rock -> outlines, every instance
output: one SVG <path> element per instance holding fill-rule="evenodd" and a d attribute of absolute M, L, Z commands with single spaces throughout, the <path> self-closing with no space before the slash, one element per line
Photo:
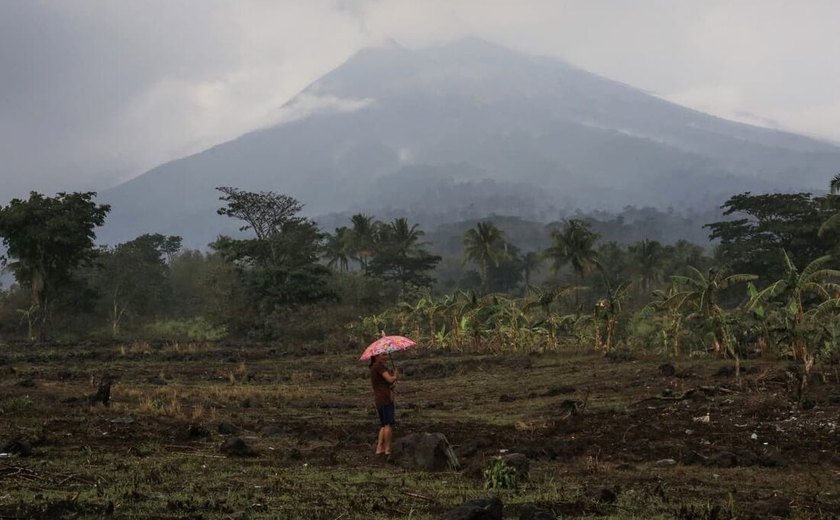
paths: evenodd
<path fill-rule="evenodd" d="M 586 490 L 586 495 L 596 501 L 606 503 L 613 503 L 617 500 L 618 494 L 617 490 L 607 487 L 593 487 Z"/>
<path fill-rule="evenodd" d="M 274 436 L 281 435 L 283 432 L 282 428 L 278 425 L 272 424 L 264 427 L 260 430 L 260 434 L 264 436 Z"/>
<path fill-rule="evenodd" d="M 441 433 L 420 433 L 411 435 L 396 440 L 392 448 L 391 461 L 398 466 L 409 469 L 415 469 L 427 471 L 439 471 L 458 468 L 458 461 L 446 437 Z"/>
<path fill-rule="evenodd" d="M 657 460 L 654 464 L 656 466 L 664 467 L 667 466 L 672 466 L 677 464 L 676 460 L 668 458 L 664 459 Z"/>
<path fill-rule="evenodd" d="M 220 451 L 225 454 L 230 456 L 251 457 L 256 456 L 257 452 L 241 438 L 237 437 L 232 437 L 225 440 L 221 446 Z"/>
<path fill-rule="evenodd" d="M 239 429 L 235 426 L 227 422 L 223 422 L 218 425 L 217 430 L 220 434 L 227 435 L 232 435 L 238 433 Z"/>
<path fill-rule="evenodd" d="M 210 431 L 206 428 L 200 425 L 192 424 L 188 426 L 187 433 L 187 437 L 192 439 L 199 438 L 209 438 L 211 435 Z"/>
<path fill-rule="evenodd" d="M 734 366 L 723 366 L 717 370 L 717 372 L 713 375 L 716 377 L 731 377 L 735 375 L 736 371 Z"/>
<path fill-rule="evenodd" d="M 658 369 L 660 375 L 668 377 L 672 377 L 676 374 L 676 370 L 673 365 L 668 363 L 664 363 L 659 366 Z"/>
<path fill-rule="evenodd" d="M 523 506 L 523 507 L 520 513 L 519 520 L 555 520 L 555 516 L 548 511 L 539 508 L 533 505 L 530 504 Z"/>
<path fill-rule="evenodd" d="M 759 457 L 758 464 L 763 467 L 782 467 L 786 466 L 786 461 L 780 454 L 776 453 L 771 453 L 766 455 Z"/>
<path fill-rule="evenodd" d="M 738 466 L 756 466 L 759 462 L 759 458 L 756 454 L 751 451 L 747 450 L 741 450 L 737 452 Z"/>
<path fill-rule="evenodd" d="M 32 448 L 30 443 L 24 440 L 19 439 L 10 442 L 3 446 L 2 450 L 0 451 L 25 457 L 32 455 Z"/>
<path fill-rule="evenodd" d="M 683 465 L 706 465 L 708 461 L 708 458 L 695 451 L 692 450 L 687 453 L 683 457 L 681 461 Z"/>
<path fill-rule="evenodd" d="M 609 361 L 614 363 L 633 361 L 634 357 L 630 352 L 624 351 L 618 351 L 614 350 L 606 353 L 604 357 Z"/>
<path fill-rule="evenodd" d="M 527 457 L 521 453 L 510 453 L 502 456 L 502 461 L 508 466 L 514 468 L 517 472 L 518 477 L 522 480 L 527 480 L 529 476 L 530 463 Z"/>
<path fill-rule="evenodd" d="M 497 496 L 489 499 L 481 499 L 469 500 L 462 505 L 446 512 L 441 518 L 443 520 L 502 520 L 503 516 L 503 505 L 501 501 Z"/>
<path fill-rule="evenodd" d="M 738 464 L 738 458 L 733 452 L 723 451 L 709 457 L 707 461 L 706 465 L 715 467 L 728 468 L 736 467 Z"/>

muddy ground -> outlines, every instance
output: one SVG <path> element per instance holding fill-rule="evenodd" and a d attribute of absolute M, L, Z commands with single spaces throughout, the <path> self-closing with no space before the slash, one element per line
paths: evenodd
<path fill-rule="evenodd" d="M 356 350 L 340 349 L 296 355 L 273 345 L 150 345 L 142 342 L 119 345 L 0 345 L 0 518 L 436 518 L 468 499 L 497 494 L 505 504 L 505 518 L 516 518 L 532 504 L 560 518 L 840 518 L 840 366 L 818 366 L 802 408 L 796 404 L 797 369 L 784 360 L 745 360 L 737 378 L 731 361 L 575 352 L 491 356 L 418 350 L 396 356 L 404 378 L 398 383 L 397 437 L 417 432 L 441 432 L 451 441 L 462 469 L 431 474 L 374 461 L 372 447 L 377 428 L 366 365 L 356 361 Z M 529 479 L 516 489 L 486 490 L 483 469 L 496 455 L 513 452 L 524 453 L 530 461 Z M 221 453 L 220 446 L 232 437 L 240 437 L 251 451 L 242 456 Z M 113 379 L 108 407 L 91 399 L 106 376 Z"/>

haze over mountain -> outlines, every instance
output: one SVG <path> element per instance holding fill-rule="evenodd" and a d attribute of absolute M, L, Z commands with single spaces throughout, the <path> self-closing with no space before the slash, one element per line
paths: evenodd
<path fill-rule="evenodd" d="M 112 213 L 99 239 L 112 244 L 148 232 L 179 234 L 191 246 L 203 246 L 221 233 L 234 231 L 236 224 L 214 214 L 219 202 L 215 186 L 234 186 L 248 190 L 270 190 L 291 195 L 304 203 L 307 216 L 362 211 L 380 216 L 406 215 L 425 223 L 484 216 L 492 212 L 550 221 L 558 218 L 562 209 L 617 209 L 630 204 L 703 211 L 719 205 L 730 195 L 741 191 L 822 190 L 840 163 L 840 147 L 794 134 L 728 121 L 670 103 L 633 87 L 600 77 L 555 59 L 527 55 L 479 40 L 470 39 L 416 51 L 396 46 L 363 50 L 312 84 L 282 108 L 286 122 L 256 131 L 188 157 L 169 162 L 102 194 L 102 199 L 112 204 Z"/>

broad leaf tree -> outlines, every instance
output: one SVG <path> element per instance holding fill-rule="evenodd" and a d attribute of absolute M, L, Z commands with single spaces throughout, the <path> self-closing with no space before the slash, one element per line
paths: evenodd
<path fill-rule="evenodd" d="M 167 265 L 175 247 L 180 248 L 181 238 L 177 236 L 164 236 L 160 234 L 144 234 L 134 240 L 120 244 L 111 249 L 107 249 L 102 252 L 99 261 L 102 265 L 98 286 L 106 300 L 112 335 L 117 335 L 126 316 L 139 317 L 153 316 L 163 311 L 169 304 L 172 291 L 169 281 L 169 270 Z"/>
<path fill-rule="evenodd" d="M 7 251 L 5 260 L 20 284 L 29 288 L 31 292 L 31 303 L 39 309 L 41 325 L 40 335 L 43 339 L 47 334 L 52 302 L 63 285 L 71 279 L 74 270 L 91 262 L 96 254 L 94 246 L 95 228 L 102 225 L 109 210 L 110 205 L 97 205 L 93 199 L 97 193 L 91 192 L 59 193 L 53 198 L 32 191 L 28 200 L 13 199 L 7 206 L 0 208 L 0 236 Z"/>
<path fill-rule="evenodd" d="M 778 279 L 784 276 L 784 262 L 782 250 L 787 251 L 794 265 L 807 265 L 810 261 L 830 253 L 835 244 L 828 236 L 820 237 L 820 226 L 840 209 L 840 196 L 814 197 L 807 193 L 753 195 L 749 192 L 731 197 L 723 206 L 724 215 L 737 218 L 705 225 L 710 231 L 710 239 L 721 241 L 715 256 L 737 271 L 759 273 L 772 279 Z"/>
<path fill-rule="evenodd" d="M 233 317 L 241 321 L 254 323 L 256 328 L 263 329 L 266 324 L 274 324 L 278 317 L 297 307 L 334 297 L 327 283 L 331 274 L 329 268 L 318 263 L 324 236 L 313 221 L 299 215 L 302 205 L 295 199 L 287 195 L 270 192 L 257 193 L 242 191 L 236 188 L 223 187 L 217 189 L 225 195 L 219 198 L 227 204 L 218 210 L 219 214 L 243 220 L 242 231 L 251 230 L 255 236 L 249 239 L 238 239 L 222 236 L 210 245 L 226 260 L 234 265 L 240 277 L 240 285 L 230 299 L 240 298 L 238 309 L 246 308 L 250 315 Z"/>

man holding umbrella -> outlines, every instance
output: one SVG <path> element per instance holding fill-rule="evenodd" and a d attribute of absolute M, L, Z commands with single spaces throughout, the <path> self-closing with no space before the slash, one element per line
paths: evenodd
<path fill-rule="evenodd" d="M 393 386 L 398 378 L 398 370 L 395 366 L 392 372 L 386 365 L 389 358 L 389 353 L 383 353 L 370 358 L 370 366 L 371 380 L 374 396 L 374 400 L 381 426 L 377 437 L 376 456 L 390 456 L 393 430 L 395 422 L 395 408 Z"/>
<path fill-rule="evenodd" d="M 370 360 L 370 368 L 371 380 L 374 396 L 374 400 L 381 426 L 378 435 L 376 448 L 375 452 L 377 456 L 390 456 L 393 430 L 395 422 L 395 408 L 393 386 L 399 376 L 397 369 L 389 370 L 387 363 L 392 352 L 406 349 L 415 345 L 415 342 L 402 336 L 383 336 L 366 348 L 359 360 Z"/>

